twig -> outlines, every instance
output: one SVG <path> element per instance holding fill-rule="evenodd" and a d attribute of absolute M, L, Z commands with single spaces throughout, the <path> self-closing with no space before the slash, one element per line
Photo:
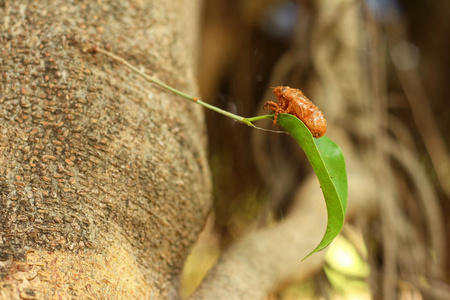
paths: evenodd
<path fill-rule="evenodd" d="M 157 80 L 143 72 L 124 59 L 108 51 L 95 46 L 91 49 L 93 53 L 100 53 L 104 54 L 117 61 L 121 63 L 137 74 L 141 76 L 145 79 L 151 83 L 155 84 L 173 93 L 193 102 L 203 106 L 204 107 L 226 116 L 235 120 L 242 123 L 255 128 L 273 132 L 281 133 L 280 131 L 276 131 L 268 130 L 254 126 L 252 122 L 263 119 L 270 119 L 273 115 L 265 115 L 248 118 L 242 117 L 221 109 L 202 101 L 196 97 L 191 96 L 176 89 L 164 83 Z"/>

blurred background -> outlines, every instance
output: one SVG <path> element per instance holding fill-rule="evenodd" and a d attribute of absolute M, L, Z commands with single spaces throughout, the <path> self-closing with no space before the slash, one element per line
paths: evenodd
<path fill-rule="evenodd" d="M 327 249 L 324 266 L 305 280 L 285 283 L 266 299 L 450 299 L 448 242 L 450 230 L 450 165 L 448 147 L 450 140 L 450 19 L 450 1 L 430 0 L 205 0 L 203 5 L 198 64 L 198 76 L 201 95 L 206 102 L 245 117 L 265 114 L 262 108 L 265 101 L 275 100 L 271 87 L 285 85 L 299 89 L 323 111 L 328 123 L 328 136 L 339 144 L 344 151 L 350 173 L 355 169 L 371 181 L 356 194 L 349 194 L 349 206 L 367 196 L 376 199 L 376 205 L 349 214 L 340 237 Z M 194 290 L 222 252 L 245 233 L 283 220 L 296 200 L 294 193 L 312 171 L 302 151 L 288 136 L 253 129 L 206 110 L 210 161 L 214 184 L 214 209 L 199 240 L 186 264 L 182 280 L 182 291 L 184 298 Z M 266 120 L 256 124 L 261 127 L 279 130 Z"/>

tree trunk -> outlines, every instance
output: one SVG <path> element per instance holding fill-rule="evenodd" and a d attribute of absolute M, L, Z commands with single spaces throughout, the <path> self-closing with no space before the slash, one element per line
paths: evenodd
<path fill-rule="evenodd" d="M 198 1 L 77 1 L 75 5 L 64 1 L 8 1 L 0 1 L 1 39 L 0 76 L 0 299 L 86 298 L 129 299 L 177 298 L 177 281 L 184 261 L 204 222 L 210 206 L 210 179 L 205 148 L 205 131 L 201 109 L 184 100 L 148 84 L 120 65 L 101 55 L 94 55 L 87 50 L 93 44 L 106 47 L 166 82 L 188 93 L 196 94 L 193 60 L 196 40 Z"/>

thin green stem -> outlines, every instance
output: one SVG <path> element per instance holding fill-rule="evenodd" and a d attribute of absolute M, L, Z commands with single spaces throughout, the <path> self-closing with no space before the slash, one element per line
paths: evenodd
<path fill-rule="evenodd" d="M 273 118 L 273 114 L 270 114 L 266 115 L 256 116 L 254 117 L 246 118 L 247 121 L 252 122 L 264 119 L 271 119 Z"/>
<path fill-rule="evenodd" d="M 148 81 L 161 87 L 169 91 L 186 99 L 201 105 L 204 107 L 226 116 L 231 118 L 237 121 L 245 124 L 249 126 L 255 127 L 251 122 L 258 120 L 263 119 L 269 118 L 268 115 L 249 118 L 245 118 L 241 116 L 234 114 L 219 108 L 202 101 L 196 97 L 191 96 L 176 89 L 168 85 L 157 80 L 141 71 L 124 59 L 110 52 L 98 47 L 94 47 L 93 52 L 102 53 L 118 61 L 123 64 L 137 74 L 141 76 Z"/>

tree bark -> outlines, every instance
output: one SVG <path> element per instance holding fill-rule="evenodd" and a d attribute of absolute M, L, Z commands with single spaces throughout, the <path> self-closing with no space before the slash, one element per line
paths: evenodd
<path fill-rule="evenodd" d="M 205 152 L 206 141 L 202 109 L 150 85 L 110 59 L 86 51 L 93 43 L 102 46 L 131 61 L 156 77 L 188 93 L 196 94 L 194 66 L 198 1 L 78 1 L 74 4 L 63 1 L 31 1 L 4 1 L 0 11 L 1 29 L 0 60 L 0 299 L 86 298 L 135 299 L 177 298 L 178 276 L 190 249 L 203 225 L 210 207 L 210 176 Z"/>

